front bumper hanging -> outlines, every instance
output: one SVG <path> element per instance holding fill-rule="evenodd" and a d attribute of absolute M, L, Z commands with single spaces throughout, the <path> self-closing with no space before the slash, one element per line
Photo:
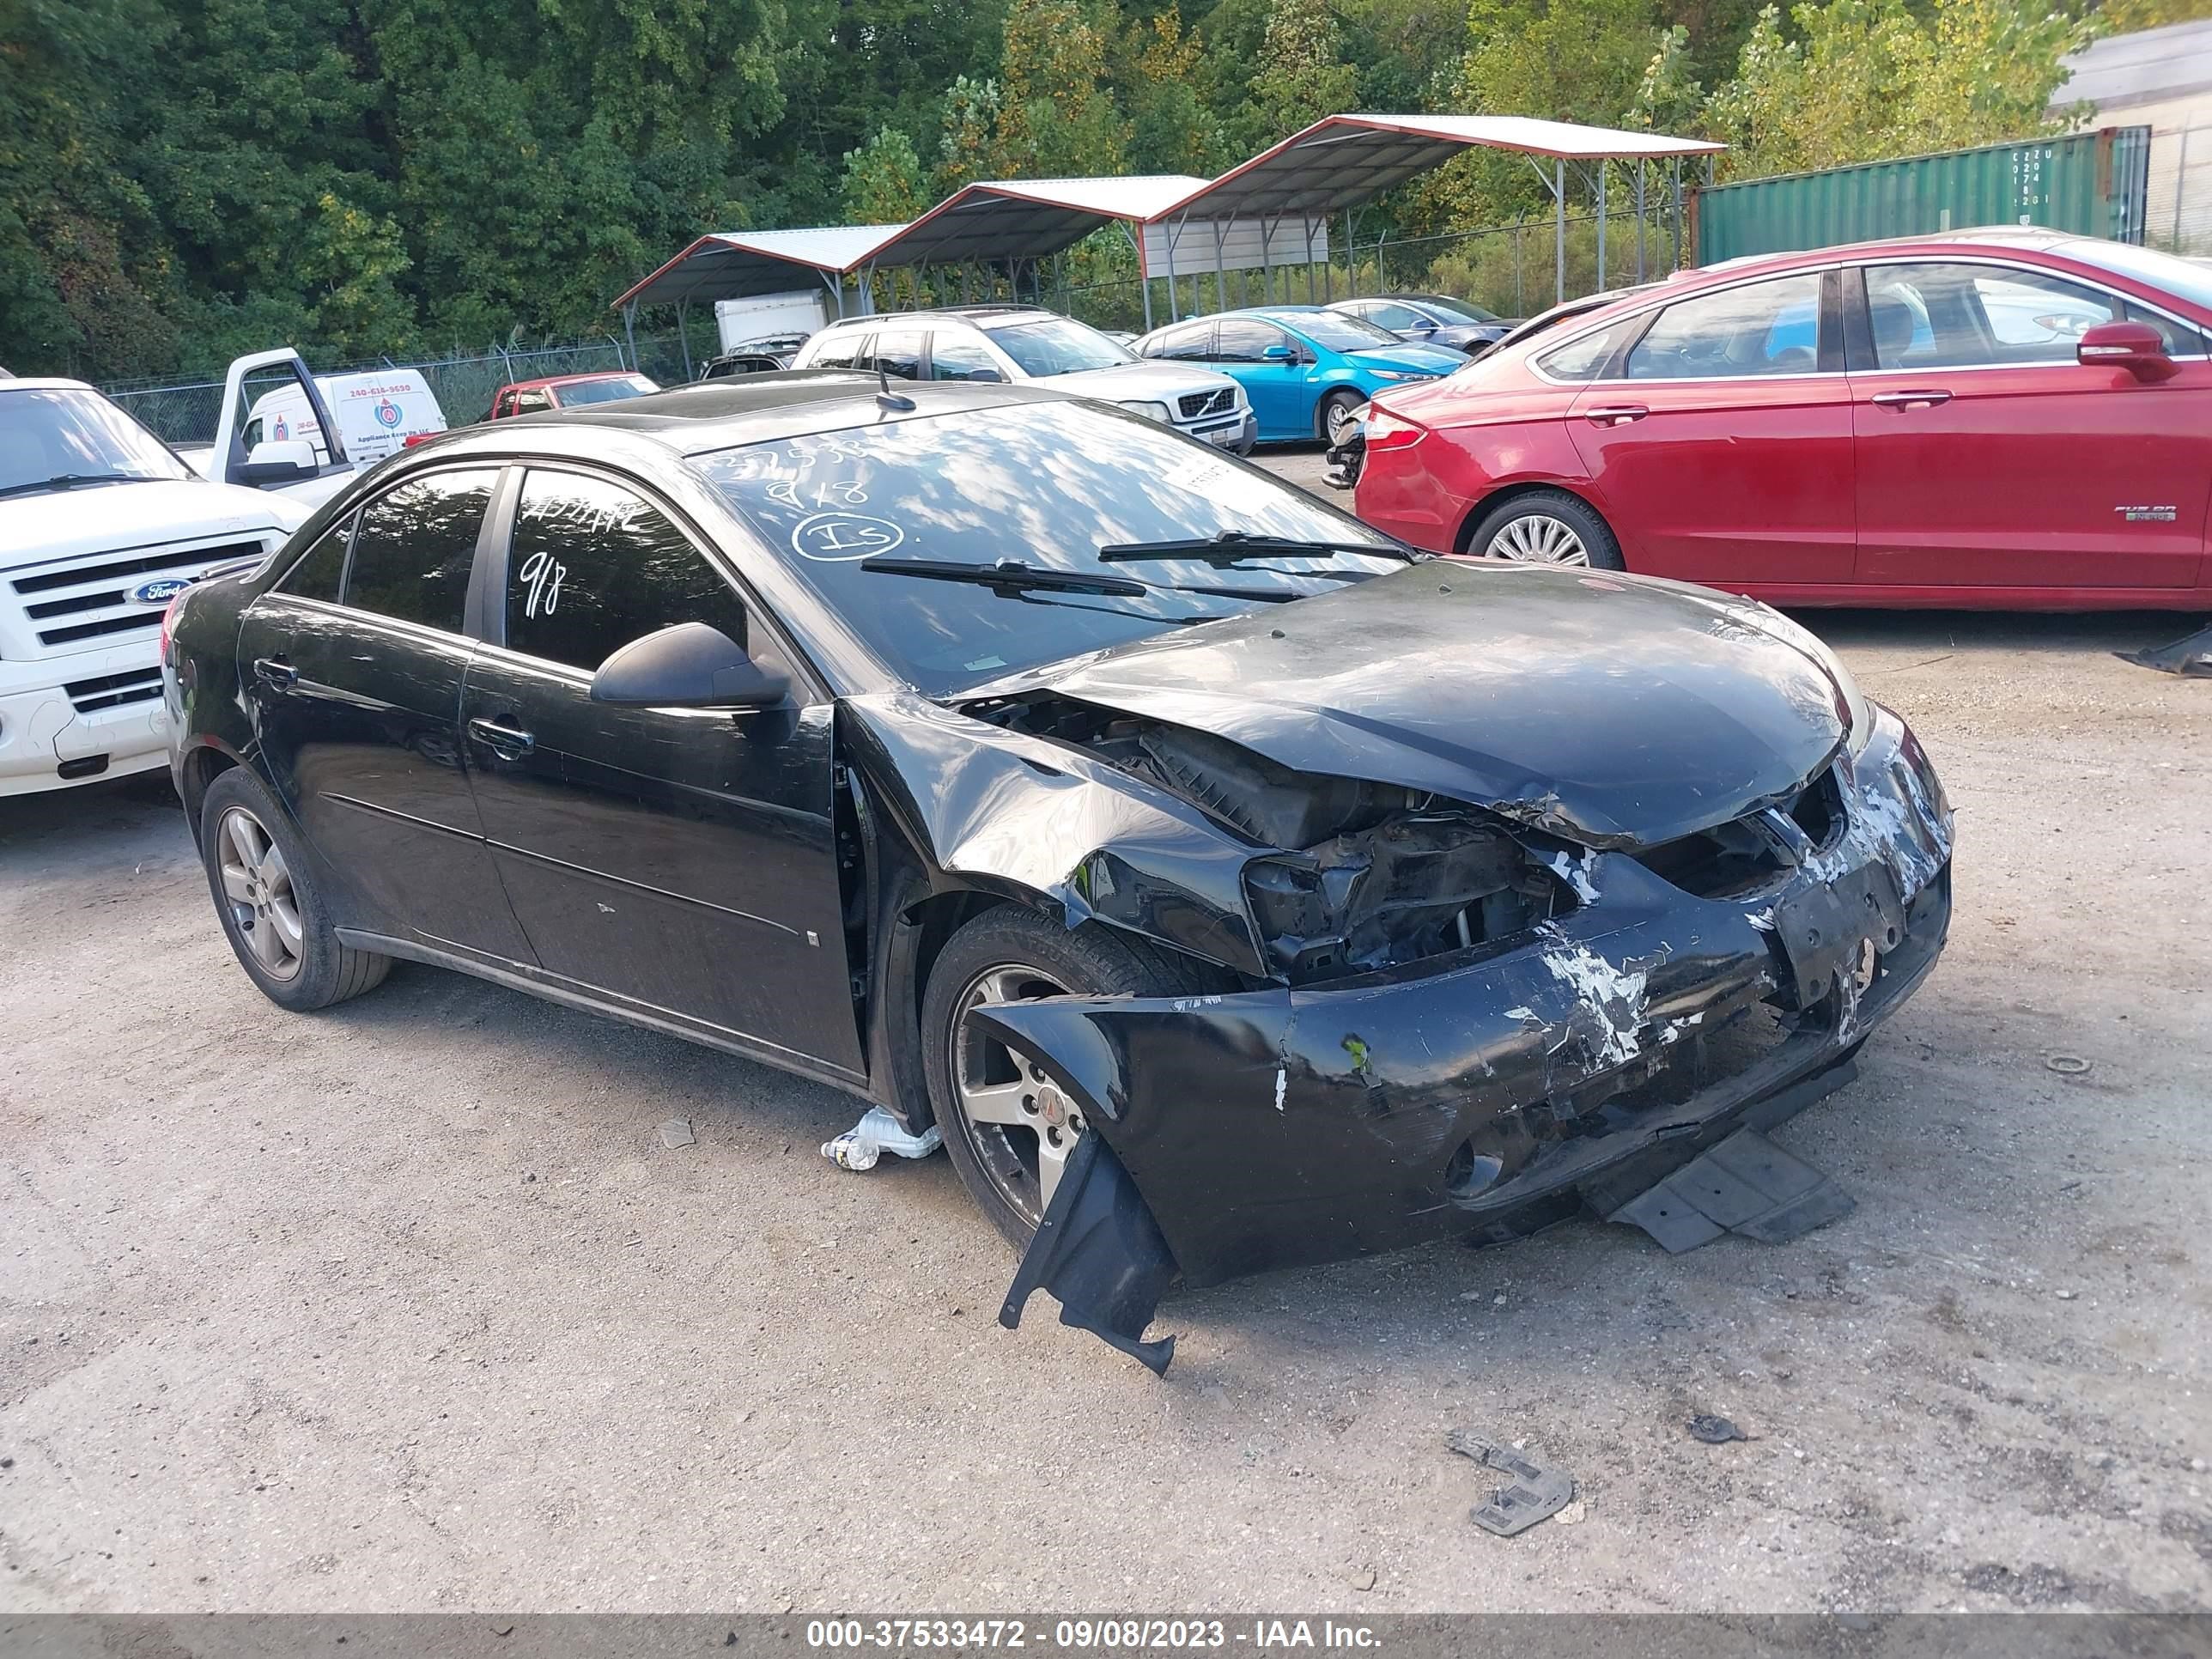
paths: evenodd
<path fill-rule="evenodd" d="M 1012 1327 L 1029 1291 L 1042 1286 L 1060 1299 L 1063 1322 L 1091 1329 L 1161 1370 L 1172 1347 L 1139 1340 L 1173 1273 L 1194 1286 L 1459 1236 L 1480 1243 L 1518 1237 L 1583 1211 L 1644 1225 L 1673 1249 L 1734 1231 L 1779 1240 L 1848 1211 L 1849 1198 L 1758 1137 L 1851 1080 L 1856 1048 L 1931 970 L 1949 925 L 1950 817 L 1931 770 L 1902 725 L 1887 714 L 1865 752 L 1846 765 L 1846 828 L 1775 887 L 1748 897 L 1699 898 L 1673 886 L 1626 854 L 1595 854 L 1581 866 L 1583 904 L 1515 947 L 1483 946 L 1317 988 L 1169 999 L 1051 999 L 980 1010 L 986 1025 L 1080 1103 L 1091 1127 L 1018 1274 L 1001 1321 Z"/>

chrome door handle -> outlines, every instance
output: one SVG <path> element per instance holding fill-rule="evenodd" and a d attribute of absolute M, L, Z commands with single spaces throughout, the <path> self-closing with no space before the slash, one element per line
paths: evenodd
<path fill-rule="evenodd" d="M 1619 405 L 1596 408 L 1585 411 L 1585 418 L 1595 424 L 1610 426 L 1624 424 L 1644 418 L 1650 412 L 1646 405 Z"/>
<path fill-rule="evenodd" d="M 1905 409 L 1924 405 L 1929 407 L 1938 406 L 1951 400 L 1953 394 L 1947 390 L 1929 389 L 1923 390 L 1890 392 L 1874 394 L 1870 401 L 1875 405 L 1886 408 Z"/>
<path fill-rule="evenodd" d="M 470 736 L 487 747 L 501 758 L 514 760 L 526 757 L 534 749 L 534 736 L 530 732 L 485 718 L 471 718 L 467 723 L 467 730 Z"/>
<path fill-rule="evenodd" d="M 297 684 L 299 678 L 298 670 L 285 659 L 273 657 L 255 659 L 252 665 L 256 675 L 262 682 L 277 690 L 286 690 Z"/>

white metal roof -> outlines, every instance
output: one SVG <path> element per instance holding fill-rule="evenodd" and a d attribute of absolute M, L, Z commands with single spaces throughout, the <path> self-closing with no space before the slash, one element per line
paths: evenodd
<path fill-rule="evenodd" d="M 1144 223 L 1162 209 L 1203 187 L 1206 180 L 1188 175 L 1163 175 L 978 181 L 957 191 L 872 252 L 872 262 L 879 267 L 1012 258 L 1038 258 L 1060 251 L 1112 221 Z"/>
<path fill-rule="evenodd" d="M 2100 113 L 2185 96 L 2192 92 L 2212 90 L 2212 20 L 2201 20 L 2108 37 L 2063 60 L 2071 76 L 2053 94 L 2052 107 L 2058 110 L 2085 100 L 2095 106 Z"/>
<path fill-rule="evenodd" d="M 634 303 L 661 304 L 689 300 L 730 298 L 779 291 L 820 276 L 836 277 L 860 267 L 878 246 L 906 228 L 902 223 L 708 234 L 700 238 L 615 301 L 617 308 Z"/>
<path fill-rule="evenodd" d="M 1154 216 L 1211 219 L 1270 216 L 1287 213 L 1317 216 L 1361 205 L 1470 148 L 1491 148 L 1571 161 L 1653 159 L 1715 153 L 1727 147 L 1711 142 L 1518 116 L 1363 114 L 1328 116 L 1161 210 Z"/>

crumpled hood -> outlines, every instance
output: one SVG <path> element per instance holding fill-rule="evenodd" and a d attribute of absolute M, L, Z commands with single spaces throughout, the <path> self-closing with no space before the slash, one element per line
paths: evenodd
<path fill-rule="evenodd" d="M 289 535 L 286 515 L 256 491 L 204 481 L 151 480 L 77 488 L 0 499 L 0 568 L 11 568 L 100 550 L 235 533 L 242 538 L 274 529 Z"/>
<path fill-rule="evenodd" d="M 1736 817 L 1797 789 L 1835 753 L 1847 726 L 1842 691 L 1813 657 L 1759 626 L 1750 605 L 1683 586 L 1609 574 L 1487 562 L 1432 561 L 1335 592 L 1137 642 L 996 684 L 987 695 L 1036 689 L 1222 737 L 1296 770 L 1395 784 L 1477 805 L 1595 848 L 1652 846 Z"/>

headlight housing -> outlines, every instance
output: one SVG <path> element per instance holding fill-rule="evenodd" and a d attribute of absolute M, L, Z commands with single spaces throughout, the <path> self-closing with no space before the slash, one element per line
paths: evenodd
<path fill-rule="evenodd" d="M 1426 372 L 1419 372 L 1380 369 L 1372 369 L 1368 372 L 1372 378 L 1384 381 L 1397 382 L 1409 382 L 1428 380 L 1437 377 Z"/>
<path fill-rule="evenodd" d="M 1153 401 L 1131 401 L 1123 403 L 1119 405 L 1130 412 L 1162 423 L 1172 423 L 1171 411 L 1165 404 Z"/>

